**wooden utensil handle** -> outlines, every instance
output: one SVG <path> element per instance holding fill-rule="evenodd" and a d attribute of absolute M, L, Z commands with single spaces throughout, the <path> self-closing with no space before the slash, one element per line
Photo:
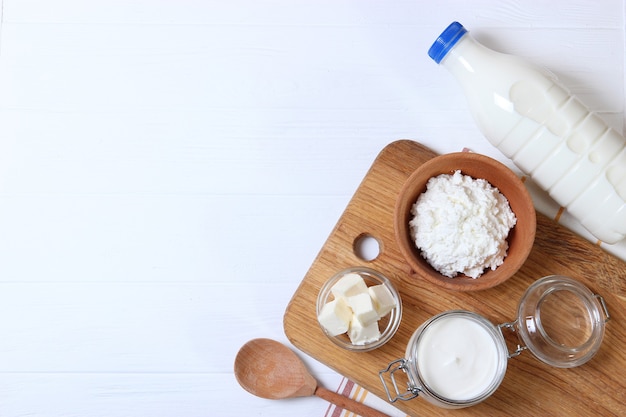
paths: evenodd
<path fill-rule="evenodd" d="M 319 386 L 316 389 L 314 394 L 319 397 L 340 407 L 355 413 L 363 417 L 389 417 L 389 416 L 379 411 L 364 404 L 358 402 L 350 398 L 346 397 Z"/>

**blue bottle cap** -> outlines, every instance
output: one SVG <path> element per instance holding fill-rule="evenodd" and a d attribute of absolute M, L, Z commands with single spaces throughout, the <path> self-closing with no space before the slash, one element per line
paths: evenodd
<path fill-rule="evenodd" d="M 429 55 L 438 65 L 449 51 L 467 31 L 459 22 L 453 22 L 446 28 L 432 45 L 428 52 Z"/>

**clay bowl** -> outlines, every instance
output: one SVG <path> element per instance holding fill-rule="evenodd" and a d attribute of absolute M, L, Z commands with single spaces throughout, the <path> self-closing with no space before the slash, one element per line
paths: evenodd
<path fill-rule="evenodd" d="M 407 179 L 397 198 L 394 215 L 394 230 L 397 243 L 402 254 L 416 276 L 449 290 L 474 291 L 491 288 L 505 281 L 517 272 L 527 258 L 532 248 L 536 230 L 536 213 L 531 197 L 520 178 L 504 164 L 484 155 L 467 152 L 458 152 L 435 157 L 422 165 Z M 500 191 L 508 200 L 509 204 L 517 219 L 517 223 L 509 233 L 508 238 L 509 249 L 502 265 L 493 270 L 488 269 L 476 279 L 460 274 L 453 278 L 446 277 L 437 271 L 422 257 L 411 236 L 409 222 L 412 218 L 411 209 L 420 194 L 426 191 L 426 184 L 430 178 L 442 174 L 453 174 L 458 169 L 463 174 L 468 175 L 476 179 L 481 178 L 486 180 Z"/>

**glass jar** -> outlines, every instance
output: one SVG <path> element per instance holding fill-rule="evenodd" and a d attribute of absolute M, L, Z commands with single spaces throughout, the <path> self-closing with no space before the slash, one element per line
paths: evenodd
<path fill-rule="evenodd" d="M 380 331 L 380 338 L 360 345 L 353 344 L 347 334 L 343 334 L 335 336 L 330 335 L 324 327 L 320 325 L 322 330 L 334 344 L 350 351 L 365 352 L 379 348 L 389 341 L 395 334 L 400 324 L 402 315 L 402 304 L 399 292 L 388 278 L 378 271 L 365 267 L 350 267 L 339 272 L 329 279 L 322 287 L 318 295 L 316 306 L 316 314 L 319 315 L 324 305 L 333 299 L 332 288 L 340 279 L 349 274 L 359 274 L 363 279 L 367 287 L 382 285 L 389 291 L 393 298 L 395 305 L 388 314 L 378 320 L 378 324 Z"/>
<path fill-rule="evenodd" d="M 567 368 L 581 365 L 591 359 L 600 347 L 604 333 L 605 322 L 610 318 L 603 298 L 572 278 L 561 276 L 548 276 L 538 280 L 530 286 L 520 300 L 516 321 L 495 325 L 477 313 L 461 310 L 446 311 L 427 320 L 414 332 L 407 345 L 405 357 L 391 362 L 387 368 L 378 373 L 390 401 L 407 400 L 420 396 L 435 405 L 445 408 L 461 408 L 479 404 L 495 392 L 501 383 L 506 372 L 508 359 L 528 350 L 540 360 L 552 366 Z M 514 352 L 509 352 L 503 328 L 517 334 L 519 342 Z M 400 370 L 408 380 L 407 389 L 403 391 L 399 388 L 396 374 Z"/>

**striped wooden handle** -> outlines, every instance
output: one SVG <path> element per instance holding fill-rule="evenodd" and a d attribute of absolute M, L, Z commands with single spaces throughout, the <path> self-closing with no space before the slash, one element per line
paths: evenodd
<path fill-rule="evenodd" d="M 324 388 L 318 386 L 315 391 L 315 395 L 342 408 L 355 413 L 363 417 L 389 417 L 388 415 L 381 412 L 364 404 Z"/>

